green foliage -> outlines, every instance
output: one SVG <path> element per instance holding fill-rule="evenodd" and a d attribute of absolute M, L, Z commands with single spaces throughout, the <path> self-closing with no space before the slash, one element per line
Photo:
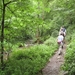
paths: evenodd
<path fill-rule="evenodd" d="M 65 62 L 63 68 L 65 71 L 68 71 L 68 75 L 75 75 L 75 39 L 71 40 L 71 43 L 68 45 L 65 57 Z"/>
<path fill-rule="evenodd" d="M 72 29 L 68 30 L 67 29 L 67 34 L 66 38 L 67 42 L 69 42 L 70 43 L 71 41 L 72 43 L 75 38 L 75 33 L 74 35 L 75 32 L 73 27 Z M 70 28 L 71 28 L 71 27 L 70 26 Z M 68 27 L 68 29 L 69 29 L 69 28 Z"/>
<path fill-rule="evenodd" d="M 46 64 L 49 59 L 53 54 L 55 51 L 55 50 L 54 46 L 48 46 L 43 44 L 41 45 L 36 45 L 30 48 L 26 49 L 21 49 L 13 51 L 12 55 L 9 60 L 6 64 L 5 69 L 2 73 L 2 70 L 1 73 L 0 71 L 1 75 L 32 75 L 30 74 L 35 75 L 46 65 Z"/>
<path fill-rule="evenodd" d="M 75 1 L 73 0 L 15 0 L 15 2 L 10 3 L 9 0 L 5 0 L 5 3 L 9 2 L 10 4 L 7 5 L 5 13 L 4 28 L 4 40 L 7 40 L 5 41 L 4 42 L 5 50 L 9 50 L 10 47 L 14 49 L 16 48 L 13 46 L 12 45 L 16 43 L 18 43 L 19 44 L 15 45 L 17 49 L 19 47 L 16 45 L 22 45 L 17 42 L 21 42 L 23 46 L 23 42 L 24 44 L 26 40 L 31 39 L 35 41 L 37 40 L 37 33 L 40 38 L 40 42 L 41 40 L 45 44 L 49 46 L 50 46 L 51 56 L 54 51 L 53 50 L 57 47 L 57 43 L 54 42 L 56 41 L 53 37 L 57 38 L 59 29 L 62 25 L 63 27 L 64 25 L 67 30 L 67 34 L 68 36 L 66 38 L 68 41 L 73 43 L 73 44 L 75 43 L 71 41 L 74 41 L 75 34 L 72 33 L 75 33 L 75 3 L 74 5 Z M 7 73 L 7 75 L 11 74 L 14 75 L 24 75 L 23 73 L 20 72 L 23 70 L 19 71 L 21 69 L 18 69 L 19 63 L 21 66 L 19 68 L 23 65 L 21 63 L 24 59 L 23 63 L 27 63 L 26 67 L 28 64 L 31 68 L 29 70 L 25 72 L 25 75 L 28 75 L 30 74 L 27 72 L 30 71 L 31 71 L 32 74 L 36 73 L 37 73 L 37 69 L 39 72 L 40 65 L 39 68 L 34 67 L 34 66 L 37 66 L 32 64 L 33 63 L 37 63 L 46 62 L 40 58 L 45 57 L 42 59 L 49 59 L 47 58 L 46 58 L 48 54 L 44 54 L 47 53 L 48 52 L 43 51 L 41 50 L 47 48 L 47 46 L 43 45 L 45 46 L 35 46 L 35 47 L 28 50 L 23 50 L 24 52 L 18 50 L 17 53 L 15 51 L 12 58 L 12 60 L 10 60 L 10 64 L 8 61 L 7 69 L 5 73 Z M 2 5 L 2 1 L 0 1 L 0 35 L 1 33 L 1 28 L 2 12 L 3 7 Z M 68 54 L 67 57 L 69 56 L 69 53 L 72 53 L 71 56 L 74 53 L 70 52 L 74 50 L 74 48 L 71 44 L 68 48 L 69 52 Z M 71 74 L 72 75 L 72 70 L 74 74 L 74 72 L 75 68 L 74 68 L 70 70 Z M 66 64 L 67 68 L 68 69 L 70 65 L 71 64 Z M 33 68 L 32 68 L 31 66 L 28 62 L 28 61 L 33 65 Z M 42 62 L 37 62 L 36 61 L 41 61 Z M 33 73 L 32 70 L 35 71 L 34 73 Z M 0 73 L 2 73 L 4 75 L 2 71 Z M 29 61 L 24 60 L 26 59 Z M 46 41 L 44 42 L 44 40 L 46 40 Z M 72 46 L 72 48 L 69 47 Z M 35 62 L 34 60 L 34 59 L 36 60 Z M 35 68 L 35 70 L 33 69 L 34 68 Z M 1 34 L 0 36 L 1 38 Z M 49 39 L 47 38 L 51 38 Z M 46 39 L 48 39 L 47 41 Z M 36 53 L 35 51 L 36 49 Z M 42 52 L 46 52 L 44 53 Z M 30 56 L 29 54 L 30 52 Z M 39 56 L 39 60 L 38 58 Z M 71 59 L 70 57 L 69 59 Z M 18 63 L 18 67 L 17 65 Z M 13 71 L 12 69 L 13 67 Z M 27 69 L 23 69 L 25 70 Z M 31 62 L 32 61 L 34 62 Z M 74 63 L 73 64 L 74 66 Z"/>
<path fill-rule="evenodd" d="M 56 30 L 54 30 L 51 35 L 51 36 L 56 37 L 57 37 L 59 32 Z"/>
<path fill-rule="evenodd" d="M 48 45 L 49 46 L 56 46 L 57 48 L 57 39 L 52 37 L 51 37 L 45 41 L 44 44 Z"/>

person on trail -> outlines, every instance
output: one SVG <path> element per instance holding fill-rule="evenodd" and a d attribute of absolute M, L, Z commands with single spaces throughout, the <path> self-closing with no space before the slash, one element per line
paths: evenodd
<path fill-rule="evenodd" d="M 62 50 L 63 48 L 63 43 L 64 37 L 62 33 L 57 37 L 57 42 L 60 47 L 61 45 Z"/>
<path fill-rule="evenodd" d="M 59 35 L 62 34 L 64 38 L 63 43 L 65 43 L 65 42 L 66 30 L 64 27 L 61 27 L 59 33 Z"/>
<path fill-rule="evenodd" d="M 59 32 L 59 36 L 60 34 L 64 34 L 63 35 L 65 39 L 66 33 L 66 29 L 63 27 L 61 27 Z"/>
<path fill-rule="evenodd" d="M 60 34 L 57 38 L 57 42 L 59 47 L 57 48 L 59 48 L 58 52 L 59 56 L 62 52 L 63 46 L 63 42 L 64 38 L 63 34 Z"/>

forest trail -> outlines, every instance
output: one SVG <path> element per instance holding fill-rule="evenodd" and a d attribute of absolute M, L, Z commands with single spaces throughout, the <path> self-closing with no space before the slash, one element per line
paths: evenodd
<path fill-rule="evenodd" d="M 50 58 L 48 63 L 42 70 L 42 75 L 64 75 L 64 72 L 60 70 L 61 65 L 64 63 L 64 57 L 66 49 L 66 45 L 65 43 L 64 48 L 62 52 L 64 52 L 60 55 L 58 55 L 58 51 L 56 52 L 52 58 Z"/>

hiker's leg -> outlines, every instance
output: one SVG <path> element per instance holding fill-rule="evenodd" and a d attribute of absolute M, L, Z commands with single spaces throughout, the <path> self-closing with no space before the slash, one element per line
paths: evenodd
<path fill-rule="evenodd" d="M 63 50 L 63 47 L 64 43 L 62 41 L 61 43 L 61 47 Z"/>
<path fill-rule="evenodd" d="M 62 43 L 60 43 L 59 46 L 58 55 L 61 55 L 62 51 Z"/>

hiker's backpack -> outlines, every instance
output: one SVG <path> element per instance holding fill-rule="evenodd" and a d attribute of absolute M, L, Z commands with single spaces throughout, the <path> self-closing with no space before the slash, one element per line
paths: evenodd
<path fill-rule="evenodd" d="M 61 31 L 65 32 L 65 28 L 62 28 Z"/>

